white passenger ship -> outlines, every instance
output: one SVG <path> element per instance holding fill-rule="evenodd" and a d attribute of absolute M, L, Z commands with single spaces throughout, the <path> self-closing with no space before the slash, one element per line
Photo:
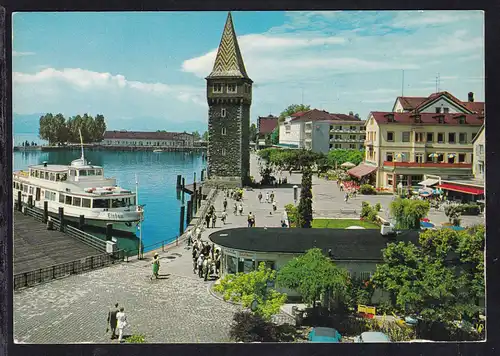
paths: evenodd
<path fill-rule="evenodd" d="M 105 178 L 103 167 L 91 165 L 84 157 L 83 146 L 82 155 L 79 159 L 72 161 L 70 165 L 50 165 L 45 162 L 41 165 L 29 166 L 29 171 L 18 171 L 13 173 L 13 180 L 14 200 L 17 200 L 18 192 L 21 191 L 23 202 L 27 203 L 31 194 L 34 206 L 39 209 L 44 210 L 44 201 L 48 201 L 48 210 L 50 215 L 57 217 L 59 208 L 63 206 L 65 219 L 78 223 L 80 215 L 85 215 L 85 224 L 104 229 L 107 223 L 112 223 L 115 230 L 134 234 L 142 216 L 142 207 L 138 206 L 136 200 L 136 194 L 129 190 L 118 187 L 115 178 Z"/>

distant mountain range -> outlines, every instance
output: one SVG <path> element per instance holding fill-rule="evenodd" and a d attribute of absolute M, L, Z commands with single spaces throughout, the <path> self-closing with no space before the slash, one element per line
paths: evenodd
<path fill-rule="evenodd" d="M 197 121 L 167 121 L 163 118 L 145 117 L 140 117 L 140 118 L 117 120 L 106 120 L 108 130 L 150 131 L 163 130 L 178 132 L 188 132 L 199 131 L 201 135 L 202 133 L 207 130 L 207 121 L 203 120 Z M 13 129 L 14 135 L 27 134 L 38 134 L 39 130 L 39 119 L 46 113 L 39 113 L 24 115 L 13 113 Z"/>

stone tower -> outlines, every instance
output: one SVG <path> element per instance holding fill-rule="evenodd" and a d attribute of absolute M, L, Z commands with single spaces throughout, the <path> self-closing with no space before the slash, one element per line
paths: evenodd
<path fill-rule="evenodd" d="M 231 13 L 229 11 L 212 72 L 207 78 L 207 98 L 209 107 L 208 130 L 209 135 L 207 156 L 208 160 L 208 177 L 210 182 L 225 186 L 241 186 L 246 183 L 249 177 L 250 153 L 249 141 L 250 109 L 252 97 L 252 81 L 247 74 L 234 29 Z"/>

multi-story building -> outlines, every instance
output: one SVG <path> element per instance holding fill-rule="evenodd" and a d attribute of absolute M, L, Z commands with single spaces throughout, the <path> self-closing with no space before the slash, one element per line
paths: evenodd
<path fill-rule="evenodd" d="M 284 122 L 280 124 L 280 145 L 291 147 L 308 149 L 313 151 L 326 153 L 330 150 L 335 149 L 354 149 L 358 150 L 363 149 L 365 136 L 364 128 L 365 122 L 354 116 L 342 114 L 333 114 L 315 109 L 305 112 L 297 113 L 288 118 Z"/>
<path fill-rule="evenodd" d="M 473 140 L 473 164 L 472 168 L 474 177 L 483 181 L 485 180 L 485 130 L 483 125 L 480 130 L 477 136 Z"/>
<path fill-rule="evenodd" d="M 484 116 L 476 114 L 453 113 L 371 112 L 366 125 L 365 162 L 349 171 L 351 175 L 359 178 L 373 173 L 373 177 L 377 188 L 385 188 L 395 191 L 399 183 L 405 186 L 417 186 L 423 179 L 425 175 L 438 175 L 443 178 L 452 177 L 469 177 L 472 173 L 473 151 L 472 143 L 484 122 Z"/>
<path fill-rule="evenodd" d="M 265 140 L 267 135 L 271 134 L 276 127 L 278 126 L 278 122 L 279 118 L 272 115 L 268 115 L 270 116 L 262 117 L 258 117 L 257 123 L 258 141 L 259 146 L 265 146 L 266 144 Z M 252 140 L 255 138 L 251 138 Z"/>
<path fill-rule="evenodd" d="M 407 97 L 403 96 L 397 97 L 392 110 L 394 112 L 409 112 L 432 113 L 459 113 L 484 115 L 484 102 L 474 102 L 474 93 L 470 92 L 468 94 L 468 101 L 463 102 L 448 92 L 442 92 L 434 93 L 427 97 Z"/>
<path fill-rule="evenodd" d="M 194 147 L 194 142 L 193 135 L 185 132 L 181 133 L 160 131 L 154 132 L 143 132 L 122 130 L 120 131 L 106 131 L 103 138 L 102 145 L 122 147 L 137 147 L 141 146 L 162 147 Z"/>

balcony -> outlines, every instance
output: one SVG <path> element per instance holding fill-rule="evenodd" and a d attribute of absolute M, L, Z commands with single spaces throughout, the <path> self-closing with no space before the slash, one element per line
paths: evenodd
<path fill-rule="evenodd" d="M 404 167 L 413 168 L 440 168 L 444 169 L 448 168 L 463 169 L 472 169 L 472 163 L 440 163 L 428 162 L 424 163 L 412 162 L 394 162 L 384 161 L 383 165 L 386 167 L 395 167 L 406 168 Z"/>

